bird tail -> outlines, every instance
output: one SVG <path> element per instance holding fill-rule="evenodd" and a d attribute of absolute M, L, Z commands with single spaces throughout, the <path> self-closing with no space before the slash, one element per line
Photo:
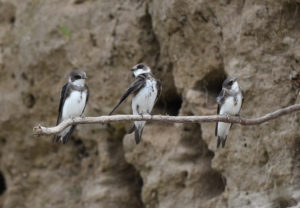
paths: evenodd
<path fill-rule="evenodd" d="M 52 142 L 55 143 L 59 143 L 61 136 L 60 135 L 56 135 L 52 138 Z"/>
<path fill-rule="evenodd" d="M 76 125 L 72 125 L 69 131 L 64 136 L 60 135 L 55 135 L 53 138 L 53 143 L 57 143 L 62 142 L 64 144 L 66 144 L 69 140 L 70 139 L 72 134 L 75 129 Z"/>
<path fill-rule="evenodd" d="M 223 149 L 225 146 L 226 141 L 227 137 L 224 138 L 218 137 L 217 143 L 217 147 L 218 149 L 221 143 Z"/>
<path fill-rule="evenodd" d="M 128 131 L 127 134 L 130 134 L 134 132 L 136 128 L 134 124 L 133 125 Z"/>
<path fill-rule="evenodd" d="M 135 132 L 135 138 L 136 144 L 140 144 L 138 143 L 140 142 L 142 138 L 140 137 L 142 136 L 143 128 L 137 129 L 136 127 Z"/>
<path fill-rule="evenodd" d="M 143 131 L 143 127 L 139 128 L 136 127 L 134 123 L 133 126 L 129 129 L 127 133 L 130 134 L 134 132 L 135 132 L 135 138 L 136 144 L 140 144 L 139 143 L 141 140 L 142 133 Z"/>

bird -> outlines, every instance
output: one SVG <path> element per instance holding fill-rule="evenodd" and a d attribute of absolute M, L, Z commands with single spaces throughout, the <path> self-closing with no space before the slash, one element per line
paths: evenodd
<path fill-rule="evenodd" d="M 293 82 L 294 80 L 295 82 L 297 87 L 300 87 L 300 73 L 298 73 L 296 74 L 292 77 Z"/>
<path fill-rule="evenodd" d="M 238 84 L 237 79 L 238 78 L 231 78 L 229 77 L 224 81 L 222 85 L 222 89 L 218 97 L 217 98 L 218 107 L 217 114 L 220 115 L 235 116 L 239 116 L 240 111 L 242 107 L 243 101 L 243 96 L 242 91 Z M 227 137 L 227 136 L 232 125 L 231 123 L 218 122 L 217 121 L 215 130 L 215 134 L 218 138 L 217 143 L 217 147 L 218 149 L 221 143 L 224 149 Z"/>
<path fill-rule="evenodd" d="M 142 115 L 151 114 L 151 112 L 162 91 L 161 81 L 157 79 L 152 75 L 150 67 L 143 63 L 140 63 L 131 68 L 131 70 L 136 80 L 131 84 L 127 90 L 122 96 L 119 102 L 109 114 L 110 116 L 130 94 L 133 94 L 132 101 L 132 109 L 133 115 Z M 146 121 L 134 121 L 133 126 L 128 130 L 128 134 L 135 132 L 135 139 L 137 145 L 141 140 L 143 129 Z"/>
<path fill-rule="evenodd" d="M 79 69 L 75 69 L 69 74 L 68 81 L 63 87 L 61 91 L 61 95 L 58 113 L 57 125 L 63 121 L 67 119 L 77 117 L 82 115 L 85 109 L 89 96 L 89 91 L 88 86 L 84 83 L 87 77 L 85 72 Z M 72 134 L 75 129 L 76 125 L 73 125 L 68 127 L 53 137 L 53 142 L 66 144 L 70 139 Z"/>

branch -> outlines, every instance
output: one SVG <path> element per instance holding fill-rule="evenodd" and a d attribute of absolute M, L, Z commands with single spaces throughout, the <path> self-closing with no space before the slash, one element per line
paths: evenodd
<path fill-rule="evenodd" d="M 111 116 L 89 117 L 77 117 L 72 119 L 68 119 L 64 121 L 57 126 L 48 128 L 43 126 L 39 125 L 33 128 L 34 135 L 47 135 L 56 134 L 62 131 L 69 126 L 76 124 L 94 124 L 98 123 L 102 124 L 107 123 L 125 121 L 157 121 L 175 123 L 187 123 L 210 122 L 219 122 L 217 121 L 228 123 L 238 123 L 242 125 L 257 125 L 277 118 L 284 115 L 289 114 L 296 111 L 300 111 L 300 104 L 296 104 L 275 111 L 258 118 L 245 118 L 233 116 L 220 115 L 202 116 L 174 116 L 152 115 L 115 115 Z"/>

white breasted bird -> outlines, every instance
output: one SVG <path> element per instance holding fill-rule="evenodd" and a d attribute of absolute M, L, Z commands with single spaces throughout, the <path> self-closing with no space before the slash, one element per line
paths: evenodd
<path fill-rule="evenodd" d="M 85 72 L 77 69 L 72 71 L 69 76 L 68 81 L 63 87 L 61 93 L 60 103 L 59 108 L 59 113 L 57 121 L 57 125 L 63 121 L 67 119 L 82 116 L 88 100 L 89 95 L 89 91 L 85 81 L 87 77 Z M 64 144 L 66 144 L 70 138 L 76 126 L 77 125 L 73 125 L 68 127 L 61 132 L 54 136 L 53 142 L 61 142 Z"/>
<path fill-rule="evenodd" d="M 140 63 L 134 66 L 131 70 L 136 78 L 134 82 L 130 86 L 121 98 L 119 102 L 109 115 L 111 115 L 129 95 L 133 93 L 132 103 L 132 107 L 133 115 L 141 115 L 150 114 L 160 94 L 162 89 L 160 80 L 154 78 L 151 72 L 150 67 L 145 64 Z M 140 142 L 144 126 L 147 121 L 135 121 L 132 127 L 128 132 L 128 134 L 135 132 L 135 139 L 137 145 Z"/>
<path fill-rule="evenodd" d="M 242 106 L 243 100 L 242 90 L 240 88 L 237 81 L 237 78 L 228 78 L 223 82 L 222 89 L 222 90 L 217 98 L 218 108 L 218 112 L 216 112 L 220 115 L 227 115 L 234 116 L 238 116 Z M 223 148 L 224 148 L 227 136 L 232 125 L 231 123 L 217 122 L 215 131 L 215 135 L 218 137 L 217 144 L 217 149 L 221 143 Z"/>

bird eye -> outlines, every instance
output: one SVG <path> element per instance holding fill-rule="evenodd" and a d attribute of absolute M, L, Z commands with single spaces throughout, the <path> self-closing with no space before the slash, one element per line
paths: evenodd
<path fill-rule="evenodd" d="M 77 79 L 81 79 L 81 76 L 79 75 L 75 75 L 74 77 L 77 81 Z"/>
<path fill-rule="evenodd" d="M 231 81 L 227 84 L 231 86 L 233 83 L 232 79 Z"/>
<path fill-rule="evenodd" d="M 143 69 L 144 66 L 141 64 L 140 63 L 137 67 L 137 69 Z"/>

